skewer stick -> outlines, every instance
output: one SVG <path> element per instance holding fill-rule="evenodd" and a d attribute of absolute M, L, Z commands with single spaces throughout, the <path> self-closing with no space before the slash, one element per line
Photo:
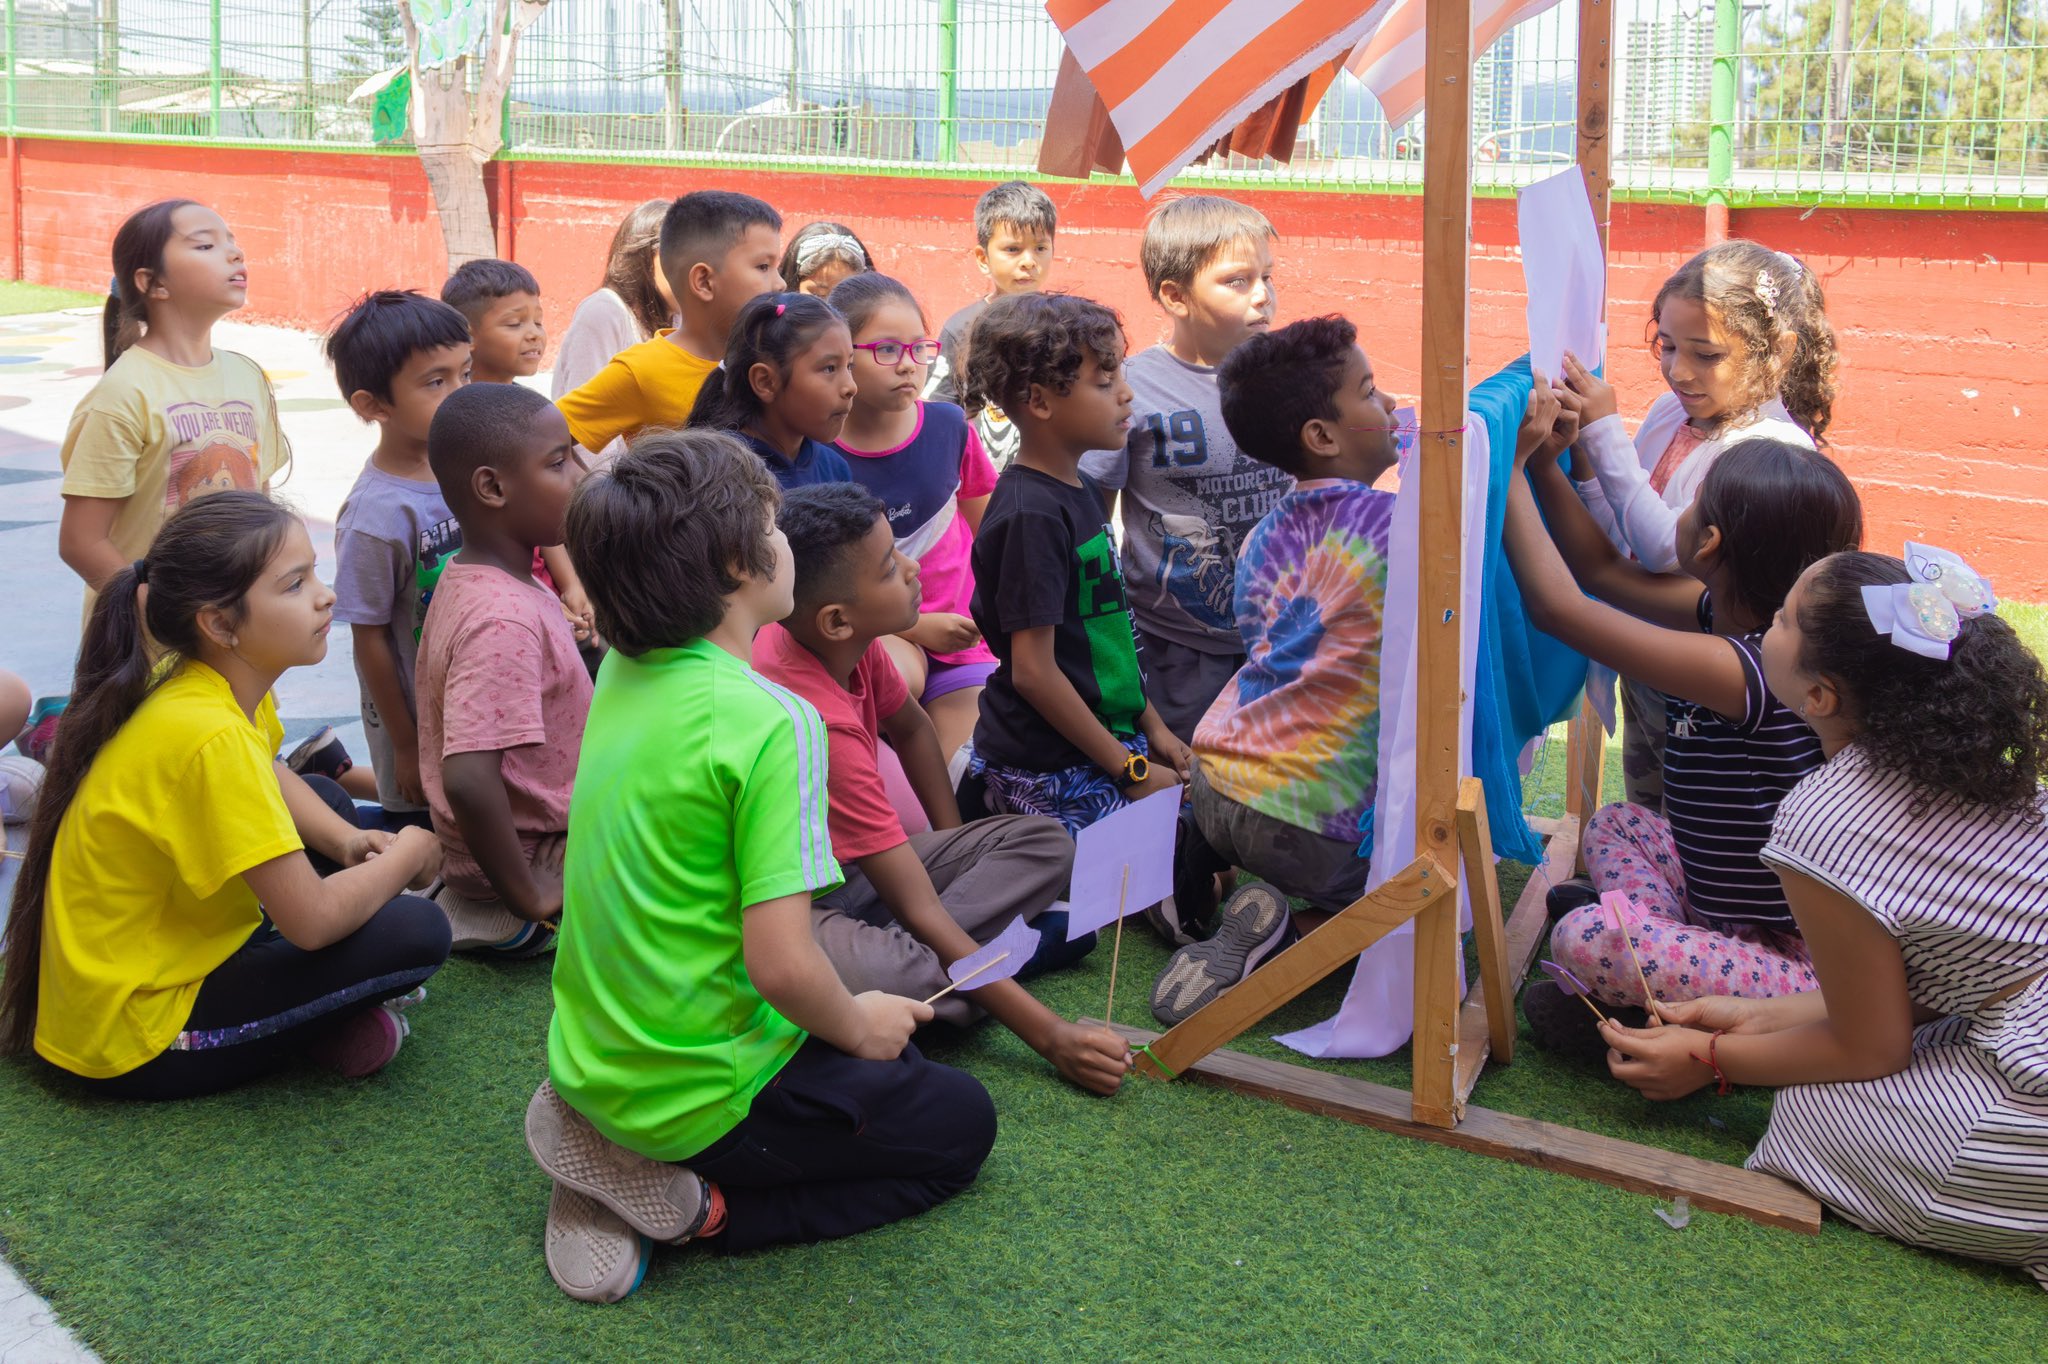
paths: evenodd
<path fill-rule="evenodd" d="M 1011 954 L 1005 951 L 958 981 L 953 982 L 943 989 L 923 1001 L 926 1005 L 932 1004 L 946 995 L 964 986 L 969 982 L 1008 959 Z"/>
<path fill-rule="evenodd" d="M 25 853 L 12 850 L 0 850 L 0 857 L 11 858 L 19 860 L 25 860 Z"/>
<path fill-rule="evenodd" d="M 1625 918 L 1617 908 L 1614 915 L 1621 930 L 1644 994 L 1646 1008 L 1650 1015 L 1661 1026 L 1664 1021 L 1657 1002 L 1648 985 Z"/>
<path fill-rule="evenodd" d="M 1116 979 L 1129 877 L 1130 864 L 1126 863 L 1123 868 L 1109 982 L 1104 1018 L 1105 1022 L 1113 1023 L 1113 1008 Z"/>

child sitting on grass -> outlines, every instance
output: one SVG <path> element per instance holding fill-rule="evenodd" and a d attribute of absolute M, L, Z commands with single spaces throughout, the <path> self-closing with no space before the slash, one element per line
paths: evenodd
<path fill-rule="evenodd" d="M 597 455 L 618 438 L 630 440 L 644 429 L 686 425 L 701 387 L 722 361 L 736 316 L 749 299 L 784 288 L 779 272 L 781 218 L 771 206 L 749 195 L 708 189 L 683 195 L 670 205 L 660 228 L 659 267 L 675 300 L 679 323 L 619 352 L 587 382 L 557 399 L 574 438 L 586 451 Z"/>
<path fill-rule="evenodd" d="M 417 683 L 422 781 L 443 848 L 444 887 L 438 898 L 452 925 L 455 947 L 528 957 L 548 950 L 562 905 L 562 863 L 570 799 L 592 687 L 570 627 L 549 592 L 530 575 L 534 547 L 562 542 L 565 508 L 583 472 L 582 457 L 558 411 L 544 397 L 518 384 L 472 384 L 444 402 L 431 423 L 429 446 L 433 472 L 462 529 L 462 550 L 444 566 L 421 636 Z"/>
<path fill-rule="evenodd" d="M 416 730 L 415 663 L 425 611 L 444 562 L 461 546 L 461 530 L 441 493 L 428 460 L 428 431 L 442 400 L 469 381 L 472 349 L 468 324 L 456 309 L 412 291 L 384 290 L 365 296 L 334 329 L 324 345 L 340 389 L 358 417 L 379 427 L 378 443 L 341 507 L 336 522 L 335 618 L 351 627 L 364 727 L 376 780 L 376 799 L 386 812 L 425 827 L 427 819 Z"/>
<path fill-rule="evenodd" d="M 233 490 L 206 497 L 172 514 L 143 558 L 107 577 L 87 629 L 60 741 L 54 748 L 7 922 L 4 974 L 0 974 L 0 1052 L 34 1051 L 100 1096 L 161 1101 L 233 1088 L 304 1055 L 354 1077 L 388 1065 L 409 1030 L 402 1012 L 449 951 L 448 926 L 430 902 L 402 892 L 433 879 L 440 849 L 427 830 L 361 831 L 345 794 L 323 778 L 302 779 L 274 759 L 282 734 L 271 689 L 287 669 L 316 665 L 326 654 L 333 596 L 315 575 L 314 549 L 298 517 L 260 493 Z"/>
<path fill-rule="evenodd" d="M 978 198 L 974 216 L 977 244 L 972 255 L 977 267 L 988 279 L 987 294 L 950 315 L 940 330 L 940 353 L 924 396 L 933 401 L 958 404 L 965 409 L 984 448 L 999 469 L 1008 465 L 1018 451 L 1019 432 L 1000 407 L 967 392 L 966 378 L 974 325 L 992 302 L 1006 296 L 1043 290 L 1053 265 L 1057 216 L 1054 204 L 1041 188 L 1023 181 L 1008 181 L 993 187 Z"/>
<path fill-rule="evenodd" d="M 528 1148 L 554 1181 L 546 1228 L 546 1262 L 559 1287 L 580 1300 L 615 1301 L 637 1286 L 656 1241 L 730 1252 L 854 1234 L 928 1209 L 970 1185 L 995 1140 L 995 1114 L 987 1092 L 970 1075 L 926 1060 L 909 1038 L 932 1008 L 879 990 L 851 995 L 812 936 L 812 897 L 841 883 L 826 812 L 827 736 L 816 709 L 751 668 L 754 634 L 793 609 L 790 549 L 774 521 L 778 490 L 757 456 L 726 434 L 652 432 L 584 486 L 571 505 L 567 534 L 611 647 L 591 709 L 573 806 L 563 931 L 554 967 L 548 1075 L 526 1112 Z"/>
<path fill-rule="evenodd" d="M 1066 944 L 1064 911 L 1046 912 L 1067 885 L 1075 847 L 1062 828 L 1049 819 L 1004 815 L 962 824 L 933 724 L 909 694 L 881 642 L 917 619 L 921 581 L 916 563 L 897 548 L 882 501 L 854 484 L 835 484 L 791 490 L 778 517 L 795 562 L 794 609 L 784 623 L 766 625 L 754 641 L 755 669 L 817 707 L 828 735 L 829 828 L 846 883 L 813 902 L 813 933 L 849 990 L 880 989 L 916 999 L 947 988 L 947 966 L 995 937 L 1020 915 L 1048 934 L 1033 965 L 1076 959 L 1093 942 Z M 1055 1015 L 1012 979 L 952 993 L 934 1007 L 937 1020 L 962 1025 L 990 1011 L 1073 1083 L 1100 1093 L 1115 1093 L 1128 1069 L 1126 1045 L 1106 1028 L 1085 1029 Z M 876 752 L 886 735 L 931 820 L 931 831 L 907 836 L 883 788 Z"/>
<path fill-rule="evenodd" d="M 1083 453 L 1121 446 L 1130 423 L 1131 391 L 1121 375 L 1125 339 L 1114 312 L 1077 296 L 1032 294 L 1000 298 L 981 316 L 967 379 L 967 397 L 1001 405 L 1022 435 L 1017 459 L 998 479 L 973 548 L 973 618 L 999 661 L 983 695 L 966 770 L 993 812 L 1051 816 L 1073 833 L 1123 805 L 1186 780 L 1190 755 L 1148 702 L 1120 570 L 1098 487 L 1079 468 Z"/>
<path fill-rule="evenodd" d="M 1254 208 L 1205 194 L 1170 201 L 1155 212 L 1145 228 L 1140 257 L 1151 297 L 1171 318 L 1171 340 L 1130 357 L 1124 371 L 1134 394 L 1134 421 L 1126 445 L 1085 456 L 1082 467 L 1109 495 L 1121 490 L 1122 551 L 1145 668 L 1148 694 L 1171 732 L 1191 743 L 1197 724 L 1247 657 L 1232 599 L 1240 546 L 1293 483 L 1286 466 L 1251 457 L 1223 417 L 1217 368 L 1244 339 L 1268 332 L 1276 311 L 1270 222 Z M 1274 429 L 1275 445 L 1294 450 L 1299 423 Z"/>
<path fill-rule="evenodd" d="M 705 379 L 690 415 L 690 425 L 731 432 L 752 447 L 782 487 L 852 481 L 846 460 L 830 443 L 839 436 L 857 393 L 852 373 L 852 341 L 845 320 L 824 301 L 802 293 L 774 293 L 751 300 L 740 311 L 732 327 L 722 366 Z"/>
<path fill-rule="evenodd" d="M 1247 661 L 1217 697 L 1195 731 L 1195 767 L 1174 886 L 1182 923 L 1204 922 L 1214 901 L 1213 874 L 1235 865 L 1259 879 L 1232 894 L 1213 936 L 1178 950 L 1153 985 L 1153 1013 L 1174 1025 L 1243 978 L 1285 940 L 1291 895 L 1329 913 L 1345 908 L 1363 893 L 1370 860 L 1360 855 L 1361 829 L 1375 802 L 1377 779 L 1379 676 L 1393 496 L 1370 486 L 1394 462 L 1392 398 L 1379 391 L 1350 321 L 1326 316 L 1248 338 L 1225 359 L 1219 375 L 1220 410 L 1238 449 L 1298 480 L 1245 540 L 1235 563 L 1237 618 Z"/>

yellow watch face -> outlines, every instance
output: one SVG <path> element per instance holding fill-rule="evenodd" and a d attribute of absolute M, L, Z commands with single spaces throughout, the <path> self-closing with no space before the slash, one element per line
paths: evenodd
<path fill-rule="evenodd" d="M 1125 775 L 1129 784 L 1141 783 L 1149 779 L 1149 760 L 1145 755 L 1133 753 L 1127 760 Z"/>

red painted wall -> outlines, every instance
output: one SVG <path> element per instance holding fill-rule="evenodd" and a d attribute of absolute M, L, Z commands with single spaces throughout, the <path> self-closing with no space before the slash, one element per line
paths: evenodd
<path fill-rule="evenodd" d="M 1870 546 L 1894 552 L 1908 534 L 1968 552 L 2010 598 L 2048 601 L 2048 556 L 2039 551 L 2048 517 L 2048 455 L 2035 431 L 2048 410 L 2048 215 L 1839 209 L 1736 210 L 1730 230 L 1797 254 L 1824 278 L 1844 357 L 1832 442 L 1866 498 Z M 319 327 L 370 286 L 436 287 L 444 271 L 439 229 L 418 163 L 407 156 L 241 151 L 23 140 L 13 150 L 20 199 L 0 206 L 0 242 L 21 242 L 15 276 L 85 290 L 104 288 L 112 230 L 132 207 L 173 193 L 206 200 L 230 220 L 251 256 L 251 318 Z M 557 321 L 597 282 L 613 225 L 638 200 L 710 187 L 744 189 L 777 204 L 792 229 L 819 216 L 850 222 L 885 268 L 913 285 L 935 320 L 977 294 L 970 221 L 980 182 L 686 169 L 582 163 L 516 162 L 512 169 L 512 254 L 540 277 Z M 1358 322 L 1384 382 L 1398 391 L 1416 386 L 1422 282 L 1419 197 L 1269 191 L 1244 194 L 1276 223 L 1283 317 L 1340 310 Z M 1655 367 L 1636 340 L 1658 284 L 1703 240 L 1703 213 L 1691 206 L 1620 204 L 1613 214 L 1610 275 L 1614 378 L 1632 420 L 1660 391 Z M 1054 285 L 1100 298 L 1124 312 L 1136 345 L 1161 334 L 1135 261 L 1146 206 L 1129 187 L 1049 186 L 1062 215 Z M 1512 201 L 1486 198 L 1475 203 L 1469 327 L 1475 376 L 1520 352 L 1524 325 Z"/>

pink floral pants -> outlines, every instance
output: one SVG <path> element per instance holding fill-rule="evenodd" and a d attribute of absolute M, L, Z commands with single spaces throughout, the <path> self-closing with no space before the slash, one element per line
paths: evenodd
<path fill-rule="evenodd" d="M 1586 824 L 1584 851 L 1592 882 L 1600 892 L 1621 890 L 1632 902 L 1625 931 L 1608 908 L 1597 903 L 1569 913 L 1554 926 L 1550 941 L 1551 957 L 1582 980 L 1601 1002 L 1642 1007 L 1645 1000 L 1623 932 L 1631 939 L 1650 989 L 1658 1000 L 1673 1002 L 1707 996 L 1776 997 L 1819 988 L 1801 937 L 1757 928 L 1709 928 L 1691 910 L 1685 893 L 1684 876 L 1668 821 L 1639 805 L 1615 803 L 1598 810 Z"/>

